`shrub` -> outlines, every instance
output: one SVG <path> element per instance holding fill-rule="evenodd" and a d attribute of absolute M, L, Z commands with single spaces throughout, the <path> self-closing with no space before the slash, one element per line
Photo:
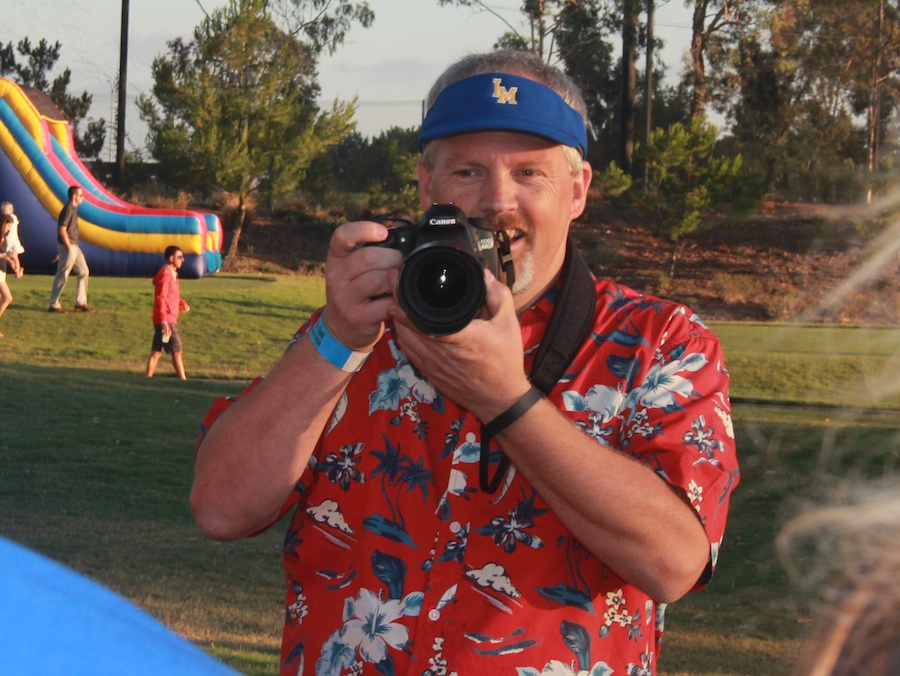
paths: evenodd
<path fill-rule="evenodd" d="M 726 204 L 741 191 L 741 155 L 729 159 L 715 154 L 718 129 L 698 115 L 686 126 L 678 122 L 667 128 L 652 131 L 645 145 L 636 147 L 635 156 L 647 166 L 647 180 L 643 185 L 631 187 L 630 193 L 656 214 L 659 233 L 676 243 L 684 236 L 696 230 L 704 217 L 720 206 Z"/>

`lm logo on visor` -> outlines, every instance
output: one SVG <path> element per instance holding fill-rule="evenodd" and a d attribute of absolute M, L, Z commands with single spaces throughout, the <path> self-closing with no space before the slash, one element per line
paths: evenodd
<path fill-rule="evenodd" d="M 517 105 L 516 96 L 518 91 L 518 87 L 514 86 L 508 89 L 502 84 L 502 78 L 494 78 L 493 81 L 494 89 L 493 94 L 493 98 L 497 99 L 498 103 L 501 104 Z"/>

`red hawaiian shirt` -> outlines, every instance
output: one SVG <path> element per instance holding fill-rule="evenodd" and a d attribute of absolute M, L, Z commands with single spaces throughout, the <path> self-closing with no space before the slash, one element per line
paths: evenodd
<path fill-rule="evenodd" d="M 495 495 L 479 490 L 480 421 L 444 397 L 410 365 L 388 331 L 344 394 L 286 510 L 297 505 L 284 545 L 287 596 L 281 673 L 337 676 L 354 674 L 561 675 L 654 674 L 665 608 L 615 574 L 577 542 L 513 465 Z M 637 293 L 608 281 L 597 281 L 598 304 L 594 330 L 549 398 L 588 435 L 644 462 L 685 495 L 699 514 L 711 545 L 711 561 L 703 585 L 714 568 L 725 525 L 729 496 L 739 479 L 728 396 L 728 378 L 718 340 L 687 307 Z M 520 317 L 528 367 L 542 338 L 559 290 L 554 289 Z M 212 408 L 205 423 L 211 424 L 224 404 Z M 632 509 L 641 509 L 641 495 L 635 494 Z M 309 323 L 295 337 L 301 340 Z"/>

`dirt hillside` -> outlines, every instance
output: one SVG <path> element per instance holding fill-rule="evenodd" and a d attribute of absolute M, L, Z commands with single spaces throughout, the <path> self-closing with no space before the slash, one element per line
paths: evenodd
<path fill-rule="evenodd" d="M 892 324 L 900 323 L 900 260 L 897 253 L 899 241 L 862 233 L 849 219 L 824 219 L 821 209 L 802 205 L 776 205 L 738 226 L 721 225 L 685 238 L 677 249 L 673 266 L 673 244 L 654 234 L 651 226 L 629 222 L 607 210 L 577 222 L 572 231 L 595 273 L 616 280 L 641 291 L 684 302 L 707 320 L 799 320 L 817 322 Z M 315 274 L 321 272 L 329 233 L 323 228 L 273 220 L 257 220 L 245 228 L 238 259 L 225 265 L 227 270 Z M 855 276 L 863 279 L 848 283 Z"/>

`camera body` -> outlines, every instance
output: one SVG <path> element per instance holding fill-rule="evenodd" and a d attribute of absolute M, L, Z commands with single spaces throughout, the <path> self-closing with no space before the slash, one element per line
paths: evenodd
<path fill-rule="evenodd" d="M 414 324 L 424 332 L 434 335 L 449 335 L 462 329 L 477 315 L 485 302 L 486 290 L 482 270 L 487 269 L 499 280 L 504 281 L 511 287 L 515 279 L 507 232 L 486 228 L 481 218 L 468 218 L 454 203 L 433 204 L 416 223 L 391 226 L 386 240 L 375 245 L 399 250 L 405 258 L 398 277 L 397 292 L 399 303 Z"/>

